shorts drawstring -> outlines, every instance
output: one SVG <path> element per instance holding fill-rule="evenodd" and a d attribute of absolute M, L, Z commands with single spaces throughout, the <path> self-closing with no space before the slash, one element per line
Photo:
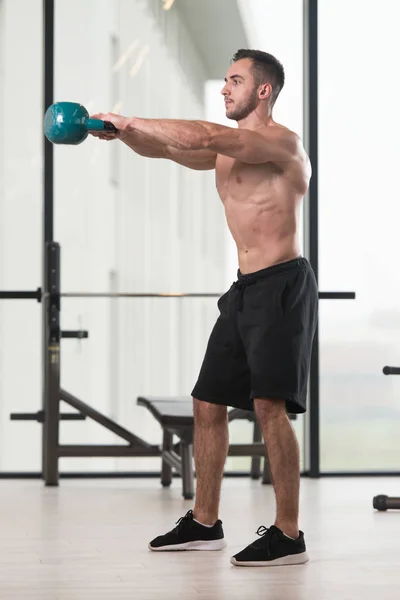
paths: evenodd
<path fill-rule="evenodd" d="M 239 280 L 235 282 L 234 282 L 233 286 L 239 291 L 239 302 L 238 311 L 242 313 L 244 301 L 244 293 L 246 288 L 250 285 L 254 284 L 258 281 L 249 277 L 244 276 Z"/>
<path fill-rule="evenodd" d="M 242 313 L 244 300 L 244 294 L 246 287 L 275 274 L 282 273 L 290 270 L 294 268 L 300 268 L 305 269 L 309 265 L 308 260 L 300 256 L 295 259 L 282 263 L 277 264 L 258 271 L 247 274 L 242 274 L 238 268 L 237 275 L 238 279 L 233 283 L 233 287 L 239 291 L 239 302 L 238 311 Z"/>

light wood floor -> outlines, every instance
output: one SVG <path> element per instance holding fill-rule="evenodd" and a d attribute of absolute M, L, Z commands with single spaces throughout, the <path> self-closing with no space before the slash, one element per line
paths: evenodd
<path fill-rule="evenodd" d="M 380 492 L 400 496 L 400 482 L 397 478 L 335 479 L 302 480 L 300 527 L 305 531 L 311 562 L 302 566 L 266 568 L 238 568 L 230 564 L 229 557 L 256 538 L 255 532 L 258 526 L 272 524 L 275 507 L 271 488 L 249 479 L 224 479 L 221 512 L 228 547 L 221 552 L 153 553 L 146 548 L 150 539 L 172 528 L 176 520 L 192 507 L 192 502 L 180 498 L 180 480 L 174 480 L 172 488 L 162 489 L 157 480 L 62 480 L 59 488 L 45 488 L 40 481 L 0 481 L 0 600 L 118 600 L 195 599 L 220 600 L 235 599 L 240 600 L 397 600 L 400 596 L 400 512 L 376 513 L 372 507 L 372 497 Z"/>

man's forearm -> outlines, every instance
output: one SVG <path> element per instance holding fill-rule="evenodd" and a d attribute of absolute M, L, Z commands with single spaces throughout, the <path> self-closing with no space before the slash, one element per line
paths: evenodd
<path fill-rule="evenodd" d="M 165 144 L 137 131 L 131 131 L 128 135 L 120 140 L 126 145 L 138 154 L 145 157 L 154 158 L 165 158 L 167 154 L 167 149 Z"/>
<path fill-rule="evenodd" d="M 147 138 L 153 142 L 179 149 L 180 150 L 198 150 L 209 148 L 210 140 L 215 136 L 222 133 L 229 128 L 205 121 L 162 119 L 151 119 L 131 118 L 127 127 L 127 141 L 130 138 L 134 139 L 138 134 L 142 134 Z"/>

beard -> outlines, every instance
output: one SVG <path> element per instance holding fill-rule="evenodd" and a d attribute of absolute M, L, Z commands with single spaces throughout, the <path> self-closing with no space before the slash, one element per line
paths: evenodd
<path fill-rule="evenodd" d="M 237 106 L 235 102 L 233 105 L 228 105 L 226 113 L 226 117 L 231 120 L 240 121 L 244 119 L 257 108 L 258 102 L 257 96 L 253 92 L 246 101 L 243 101 L 239 104 Z"/>

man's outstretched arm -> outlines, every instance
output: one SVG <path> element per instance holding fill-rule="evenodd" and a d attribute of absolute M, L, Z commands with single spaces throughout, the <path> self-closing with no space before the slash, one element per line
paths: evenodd
<path fill-rule="evenodd" d="M 119 139 L 139 155 L 150 158 L 160 158 L 169 159 L 183 166 L 196 170 L 207 170 L 214 169 L 217 155 L 215 151 L 204 149 L 197 150 L 183 149 L 168 145 L 166 141 L 157 139 L 143 132 L 129 128 L 129 123 L 130 119 L 110 113 L 106 114 L 98 113 L 90 117 L 112 122 L 117 129 L 117 133 L 103 132 L 99 131 L 91 132 L 94 137 L 107 140 Z"/>
<path fill-rule="evenodd" d="M 182 151 L 193 151 L 206 150 L 234 158 L 246 163 L 257 164 L 268 162 L 287 163 L 296 155 L 298 148 L 298 139 L 292 132 L 273 127 L 264 128 L 259 132 L 241 128 L 232 128 L 217 124 L 204 121 L 161 119 L 149 119 L 133 118 L 128 120 L 126 126 L 127 136 L 134 135 L 136 131 L 146 135 L 153 140 L 161 142 Z"/>

